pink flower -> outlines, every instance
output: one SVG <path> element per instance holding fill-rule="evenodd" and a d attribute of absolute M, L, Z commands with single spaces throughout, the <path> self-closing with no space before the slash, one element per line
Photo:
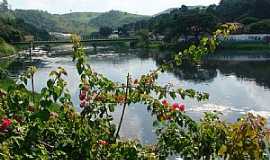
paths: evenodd
<path fill-rule="evenodd" d="M 84 91 L 81 92 L 79 97 L 81 101 L 85 100 L 86 96 L 86 92 Z"/>
<path fill-rule="evenodd" d="M 161 102 L 163 106 L 167 107 L 169 104 L 167 100 L 162 100 L 162 102 Z"/>
<path fill-rule="evenodd" d="M 1 132 L 7 129 L 12 123 L 13 122 L 9 119 L 6 118 L 2 120 L 2 125 L 1 123 L 0 130 Z"/>
<path fill-rule="evenodd" d="M 98 142 L 100 145 L 108 145 L 109 143 L 107 141 L 101 140 Z"/>

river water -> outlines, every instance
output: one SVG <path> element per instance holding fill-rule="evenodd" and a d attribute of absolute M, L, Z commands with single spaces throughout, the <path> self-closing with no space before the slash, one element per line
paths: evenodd
<path fill-rule="evenodd" d="M 219 54 L 218 58 L 214 58 L 205 65 L 191 69 L 175 69 L 174 71 L 161 74 L 157 82 L 161 84 L 173 83 L 177 88 L 181 87 L 209 93 L 210 97 L 208 101 L 204 102 L 200 102 L 190 99 L 183 100 L 179 98 L 175 101 L 186 103 L 187 113 L 195 119 L 199 120 L 204 112 L 216 110 L 222 112 L 224 120 L 232 122 L 236 120 L 242 115 L 248 112 L 259 114 L 268 118 L 270 117 L 270 63 L 263 53 L 262 57 L 266 59 L 258 59 L 254 60 L 249 54 L 244 61 L 239 60 L 236 56 L 222 58 Z M 101 49 L 95 56 L 89 50 L 88 62 L 96 72 L 101 73 L 115 81 L 124 82 L 127 72 L 131 74 L 133 78 L 137 78 L 156 68 L 164 57 L 160 56 L 163 52 L 155 51 L 151 51 L 151 56 L 143 54 L 141 50 L 111 51 Z M 37 64 L 38 71 L 35 77 L 35 87 L 38 92 L 46 85 L 49 72 L 60 66 L 64 67 L 68 73 L 67 81 L 69 90 L 73 101 L 79 112 L 80 111 L 78 98 L 79 92 L 78 88 L 79 82 L 79 78 L 75 66 L 70 55 L 63 55 L 59 56 L 50 56 L 35 57 L 34 60 L 39 60 Z M 128 107 L 124 118 L 124 122 L 120 134 L 122 137 L 138 139 L 144 143 L 153 143 L 156 138 L 152 125 L 153 119 L 143 104 L 133 104 Z M 121 106 L 119 106 L 114 114 L 116 124 L 120 118 Z"/>

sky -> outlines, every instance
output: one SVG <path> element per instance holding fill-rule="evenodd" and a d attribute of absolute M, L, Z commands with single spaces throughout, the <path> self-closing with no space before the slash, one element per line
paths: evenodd
<path fill-rule="evenodd" d="M 59 14 L 73 12 L 103 12 L 111 10 L 119 10 L 131 13 L 147 15 L 153 15 L 163 11 L 169 8 L 179 7 L 184 4 L 189 6 L 196 5 L 207 5 L 216 3 L 217 4 L 220 0 L 8 0 L 9 4 L 11 5 L 12 9 L 34 9 L 45 10 L 51 13 L 57 13 Z"/>

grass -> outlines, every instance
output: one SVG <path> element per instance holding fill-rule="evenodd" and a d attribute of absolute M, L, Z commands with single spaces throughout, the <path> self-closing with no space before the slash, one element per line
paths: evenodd
<path fill-rule="evenodd" d="M 159 42 L 152 42 L 149 44 L 149 48 L 154 49 L 159 49 L 161 47 L 161 43 Z"/>
<path fill-rule="evenodd" d="M 0 57 L 4 57 L 14 54 L 16 51 L 16 49 L 11 45 L 7 43 L 3 40 L 0 39 Z"/>
<path fill-rule="evenodd" d="M 14 81 L 15 80 L 13 80 L 9 78 L 4 78 L 6 79 L 1 79 L 0 82 L 0 88 L 4 90 L 8 90 L 9 87 L 16 85 Z"/>

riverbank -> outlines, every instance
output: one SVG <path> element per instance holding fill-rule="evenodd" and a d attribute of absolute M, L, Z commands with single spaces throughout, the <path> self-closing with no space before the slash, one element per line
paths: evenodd
<path fill-rule="evenodd" d="M 10 86 L 15 85 L 15 81 L 8 76 L 8 74 L 7 70 L 9 66 L 13 61 L 13 59 L 5 59 L 1 58 L 0 63 L 0 89 L 7 90 Z"/>
<path fill-rule="evenodd" d="M 270 43 L 263 42 L 259 42 L 253 41 L 255 42 L 222 42 L 218 49 L 219 51 L 222 50 L 237 50 L 252 51 L 263 50 L 270 51 Z"/>

